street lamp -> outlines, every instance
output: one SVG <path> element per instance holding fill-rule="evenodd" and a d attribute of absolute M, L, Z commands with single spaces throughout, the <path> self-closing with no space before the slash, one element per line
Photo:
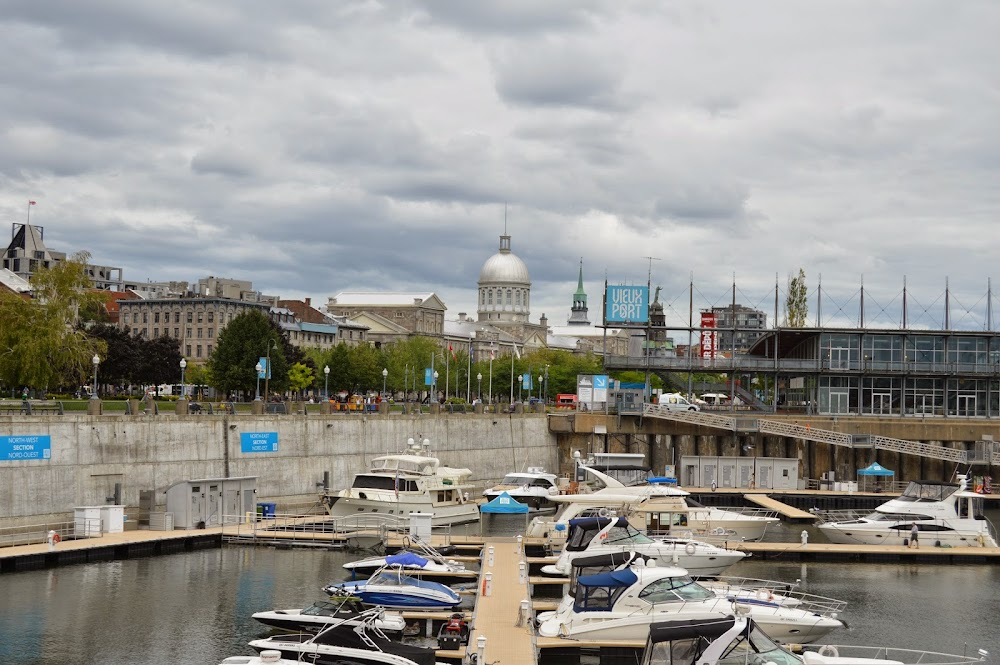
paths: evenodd
<path fill-rule="evenodd" d="M 98 368 L 100 361 L 99 356 L 95 353 L 92 359 L 93 369 L 93 389 L 91 399 L 99 399 L 97 392 Z"/>
<path fill-rule="evenodd" d="M 437 401 L 437 380 L 439 376 L 438 370 L 433 372 L 432 392 L 434 401 Z"/>
<path fill-rule="evenodd" d="M 543 389 L 544 383 L 544 375 L 540 375 L 539 378 L 539 388 L 538 395 L 540 399 L 542 396 Z"/>
<path fill-rule="evenodd" d="M 260 379 L 264 369 L 261 363 L 258 361 L 255 367 L 257 373 L 256 396 L 255 401 L 261 401 L 260 388 Z"/>
<path fill-rule="evenodd" d="M 268 340 L 266 358 L 265 387 L 264 398 L 267 402 L 269 394 L 269 379 L 272 372 L 270 358 L 270 352 L 272 348 L 276 348 L 277 342 L 272 338 Z"/>
<path fill-rule="evenodd" d="M 386 381 L 388 373 L 387 367 L 382 370 L 383 384 L 382 397 L 385 398 L 386 388 Z"/>
<path fill-rule="evenodd" d="M 477 374 L 477 398 L 481 400 L 481 386 L 482 376 L 481 372 Z"/>
<path fill-rule="evenodd" d="M 182 358 L 179 363 L 181 371 L 181 398 L 185 398 L 185 371 L 187 364 L 186 358 Z"/>
<path fill-rule="evenodd" d="M 518 381 L 518 402 L 522 402 L 523 375 L 519 374 L 517 377 Z"/>
<path fill-rule="evenodd" d="M 325 382 L 324 393 L 324 397 L 325 401 L 329 401 L 328 382 L 329 380 L 330 368 L 327 364 L 324 368 Z"/>

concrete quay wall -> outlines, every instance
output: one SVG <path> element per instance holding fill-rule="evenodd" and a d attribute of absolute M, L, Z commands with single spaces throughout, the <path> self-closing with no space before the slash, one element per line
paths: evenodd
<path fill-rule="evenodd" d="M 140 490 L 154 490 L 156 505 L 164 505 L 166 487 L 181 480 L 257 475 L 257 500 L 277 502 L 279 511 L 306 508 L 317 502 L 324 471 L 329 471 L 331 491 L 348 486 L 354 474 L 365 471 L 372 456 L 403 451 L 409 437 L 430 439 L 432 452 L 447 466 L 471 468 L 476 484 L 492 483 L 509 472 L 531 466 L 558 467 L 556 438 L 549 433 L 544 414 L 487 415 L 463 414 L 434 416 L 368 415 L 295 416 L 291 415 L 90 416 L 82 415 L 0 417 L 0 436 L 47 435 L 51 437 L 51 460 L 0 461 L 0 528 L 71 519 L 73 507 L 105 504 L 119 482 L 126 511 L 138 509 Z M 241 433 L 277 432 L 277 452 L 241 452 Z"/>

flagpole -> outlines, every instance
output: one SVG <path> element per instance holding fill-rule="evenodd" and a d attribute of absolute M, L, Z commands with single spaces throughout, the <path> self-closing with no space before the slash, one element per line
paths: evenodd
<path fill-rule="evenodd" d="M 449 352 L 446 356 L 446 383 L 445 398 L 445 402 L 447 402 L 449 389 L 450 385 L 450 356 L 451 346 L 449 343 Z"/>
<path fill-rule="evenodd" d="M 472 402 L 471 397 L 471 374 L 472 352 L 473 338 L 471 333 L 470 335 L 468 352 L 468 356 L 467 360 L 468 362 L 467 373 L 467 400 L 470 404 Z"/>
<path fill-rule="evenodd" d="M 510 403 L 513 404 L 513 398 L 514 376 L 514 363 L 515 355 L 513 352 L 511 355 L 511 370 L 510 393 Z M 516 352 L 516 344 L 511 344 L 515 352 Z"/>

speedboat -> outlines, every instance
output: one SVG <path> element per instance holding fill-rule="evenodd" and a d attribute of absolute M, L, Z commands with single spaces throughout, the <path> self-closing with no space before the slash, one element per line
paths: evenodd
<path fill-rule="evenodd" d="M 911 481 L 902 495 L 883 503 L 867 516 L 843 520 L 835 513 L 817 512 L 821 519 L 828 520 L 818 526 L 820 530 L 832 543 L 849 544 L 857 543 L 868 544 L 903 545 L 909 538 L 913 525 L 917 526 L 920 543 L 951 547 L 998 547 L 996 530 L 983 513 L 983 496 L 967 490 L 967 476 L 959 475 L 957 484 L 931 481 Z"/>
<path fill-rule="evenodd" d="M 727 568 L 749 556 L 746 552 L 726 549 L 692 539 L 663 537 L 651 538 L 641 533 L 623 517 L 592 517 L 570 520 L 567 541 L 555 564 L 542 567 L 541 572 L 546 575 L 565 576 L 570 574 L 572 560 L 578 556 L 589 556 L 620 551 L 632 551 L 665 564 L 670 564 L 684 568 L 696 577 L 717 576 Z"/>
<path fill-rule="evenodd" d="M 392 641 L 367 620 L 357 625 L 333 625 L 318 633 L 302 633 L 284 634 L 251 641 L 250 646 L 259 652 L 278 651 L 282 657 L 298 663 L 307 662 L 323 665 L 340 665 L 348 662 L 354 665 L 435 665 L 435 650 Z M 371 619 L 376 615 L 374 610 L 364 619 Z"/>
<path fill-rule="evenodd" d="M 268 626 L 290 631 L 302 631 L 317 632 L 333 624 L 356 625 L 361 621 L 358 617 L 367 611 L 360 600 L 353 596 L 346 596 L 324 601 L 318 601 L 305 608 L 297 609 L 280 609 L 253 613 L 252 618 Z M 404 619 L 398 614 L 382 612 L 373 619 L 374 625 L 387 634 L 401 634 L 406 625 Z"/>
<path fill-rule="evenodd" d="M 778 645 L 763 631 L 754 618 L 741 614 L 726 616 L 706 614 L 699 617 L 673 619 L 654 623 L 650 626 L 645 649 L 640 661 L 641 665 L 729 665 L 735 663 L 752 665 L 770 663 L 777 665 L 900 665 L 916 663 L 923 665 L 970 665 L 983 662 L 987 653 L 980 650 L 978 657 L 963 656 L 914 650 L 877 647 L 843 647 L 828 645 L 806 647 L 801 655 L 794 654 Z"/>
<path fill-rule="evenodd" d="M 432 524 L 436 526 L 465 523 L 478 520 L 479 515 L 476 503 L 469 498 L 469 492 L 475 488 L 469 483 L 472 473 L 470 469 L 442 466 L 439 459 L 430 455 L 430 442 L 426 438 L 420 444 L 409 438 L 407 450 L 402 453 L 373 457 L 368 471 L 355 475 L 351 487 L 338 492 L 322 495 L 322 500 L 329 514 L 336 518 L 356 518 L 374 515 L 404 519 L 413 512 L 432 514 Z"/>
<path fill-rule="evenodd" d="M 323 588 L 329 595 L 354 595 L 367 605 L 398 609 L 451 609 L 462 603 L 459 594 L 444 584 L 426 580 L 416 579 L 405 574 L 405 569 L 398 565 L 388 565 L 374 572 L 367 580 L 348 581 L 329 585 Z"/>
<path fill-rule="evenodd" d="M 527 505 L 536 512 L 547 511 L 554 511 L 556 506 L 550 501 L 550 497 L 558 495 L 560 491 L 558 484 L 558 476 L 546 472 L 544 468 L 536 467 L 528 467 L 527 472 L 515 472 L 509 473 L 496 485 L 485 490 L 482 495 L 488 500 L 493 500 L 504 492 L 520 503 Z"/>
<path fill-rule="evenodd" d="M 219 665 L 301 665 L 300 661 L 284 659 L 280 651 L 270 650 L 266 650 L 255 656 L 239 656 L 227 657 Z"/>
<path fill-rule="evenodd" d="M 565 506 L 555 519 L 534 518 L 529 525 L 526 535 L 532 537 L 547 537 L 556 541 L 566 533 L 565 526 L 568 520 L 604 509 L 621 513 L 633 513 L 632 521 L 634 526 L 654 533 L 699 538 L 703 536 L 735 541 L 757 541 L 763 538 L 767 529 L 780 521 L 773 512 L 756 509 L 722 508 L 704 506 L 691 499 L 689 493 L 677 487 L 675 478 L 650 477 L 645 484 L 627 486 L 609 475 L 581 464 L 578 469 L 587 473 L 599 488 L 589 492 L 553 496 L 550 500 Z"/>
<path fill-rule="evenodd" d="M 771 637 L 786 642 L 810 643 L 845 625 L 834 615 L 820 614 L 802 606 L 785 606 L 771 594 L 771 599 L 765 594 L 726 597 L 692 579 L 685 570 L 674 567 L 659 567 L 652 561 L 644 564 L 641 560 L 617 570 L 578 577 L 573 604 L 562 603 L 557 611 L 540 618 L 539 635 L 550 637 L 562 636 L 582 640 L 641 640 L 648 632 L 650 623 L 668 617 L 682 618 L 685 614 L 705 612 L 731 614 L 735 604 L 740 604 Z"/>
<path fill-rule="evenodd" d="M 406 569 L 408 575 L 420 578 L 422 573 L 431 573 L 436 580 L 441 581 L 454 574 L 456 580 L 467 580 L 469 573 L 463 563 L 445 557 L 441 552 L 417 540 L 413 544 L 415 548 L 405 549 L 390 555 L 382 556 L 374 556 L 343 564 L 343 567 L 351 572 L 351 579 L 355 579 L 359 575 L 369 576 L 376 570 L 385 566 L 399 565 Z"/>

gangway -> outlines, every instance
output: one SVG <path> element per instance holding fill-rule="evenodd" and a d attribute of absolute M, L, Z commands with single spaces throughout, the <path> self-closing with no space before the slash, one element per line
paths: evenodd
<path fill-rule="evenodd" d="M 920 442 L 875 435 L 853 434 L 822 429 L 785 421 L 693 411 L 673 411 L 663 405 L 644 404 L 643 416 L 657 418 L 722 429 L 738 433 L 757 433 L 778 435 L 832 445 L 854 448 L 872 448 L 964 464 L 985 464 L 1000 465 L 1000 446 L 991 441 L 977 442 L 975 450 L 961 450 Z"/>

